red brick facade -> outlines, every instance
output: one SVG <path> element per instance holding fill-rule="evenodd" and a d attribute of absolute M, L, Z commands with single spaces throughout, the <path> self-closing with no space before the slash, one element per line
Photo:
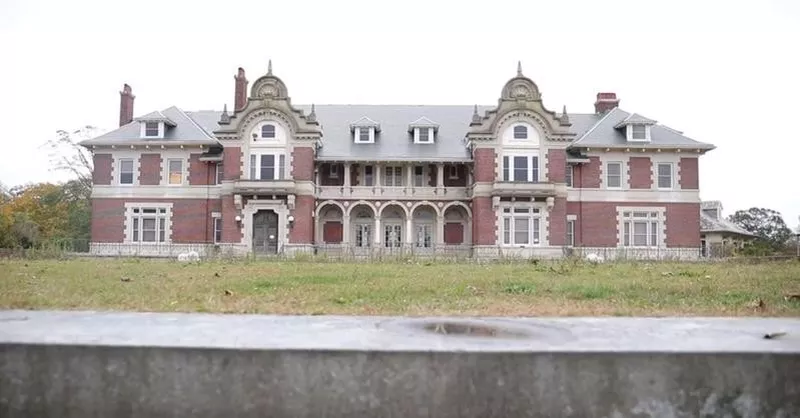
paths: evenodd
<path fill-rule="evenodd" d="M 496 217 L 494 209 L 492 207 L 492 202 L 490 197 L 476 197 L 472 199 L 473 228 L 473 244 L 478 245 L 496 245 Z"/>
<path fill-rule="evenodd" d="M 630 189 L 650 189 L 653 183 L 652 176 L 652 163 L 650 157 L 630 157 L 628 163 L 628 174 L 630 181 Z"/>
<path fill-rule="evenodd" d="M 102 153 L 97 153 L 93 155 L 93 170 L 92 174 L 93 184 L 98 185 L 110 185 L 112 182 L 112 177 L 113 159 L 112 154 Z"/>
<path fill-rule="evenodd" d="M 679 163 L 680 183 L 680 189 L 690 189 L 695 190 L 699 189 L 699 179 L 698 158 L 694 157 L 692 158 L 681 158 Z"/>
<path fill-rule="evenodd" d="M 590 157 L 588 163 L 582 164 L 575 166 L 573 173 L 574 178 L 573 180 L 575 188 L 599 188 L 600 186 L 602 171 L 600 157 Z"/>
<path fill-rule="evenodd" d="M 315 164 L 314 159 L 314 149 L 311 147 L 295 147 L 292 151 L 292 177 L 297 181 L 312 181 L 314 178 L 314 168 Z M 340 170 L 340 176 L 342 175 L 342 171 Z"/>
<path fill-rule="evenodd" d="M 224 180 L 236 180 L 241 178 L 242 174 L 242 155 L 241 148 L 235 147 L 226 147 L 224 148 L 223 159 Z"/>
<path fill-rule="evenodd" d="M 143 154 L 141 153 L 139 167 L 139 185 L 160 185 L 162 178 L 162 158 L 160 154 L 152 153 Z"/>
<path fill-rule="evenodd" d="M 211 185 L 215 183 L 216 168 L 214 164 L 200 161 L 200 154 L 191 154 L 189 160 L 189 185 Z"/>
<path fill-rule="evenodd" d="M 476 148 L 473 153 L 474 163 L 474 181 L 481 183 L 486 182 L 486 183 L 495 181 L 495 175 L 496 157 L 494 149 L 488 148 Z"/>
<path fill-rule="evenodd" d="M 235 220 L 236 216 L 239 216 L 240 212 L 236 209 L 233 195 L 222 196 L 221 202 L 222 228 L 222 242 L 227 243 L 237 243 L 241 242 L 243 235 L 242 229 L 240 223 Z"/>
<path fill-rule="evenodd" d="M 547 152 L 547 158 L 546 162 L 547 166 L 548 177 L 547 181 L 552 182 L 561 183 L 565 182 L 566 160 L 566 151 L 563 149 L 549 149 Z"/>
<path fill-rule="evenodd" d="M 550 209 L 548 217 L 548 237 L 550 245 L 566 245 L 566 224 L 567 202 L 566 198 L 560 197 L 554 198 L 554 206 Z"/>
<path fill-rule="evenodd" d="M 290 230 L 289 237 L 289 242 L 295 244 L 312 244 L 314 235 L 314 220 L 313 215 L 315 207 L 315 200 L 314 196 L 300 195 L 295 198 L 295 209 L 291 212 L 294 217 L 294 222 Z"/>
<path fill-rule="evenodd" d="M 119 243 L 124 241 L 124 224 L 125 220 L 124 199 L 92 199 L 91 228 L 91 238 L 92 242 L 110 243 Z"/>

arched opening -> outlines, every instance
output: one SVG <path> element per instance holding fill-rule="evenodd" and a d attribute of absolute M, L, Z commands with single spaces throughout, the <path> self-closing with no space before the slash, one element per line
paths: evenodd
<path fill-rule="evenodd" d="M 319 229 L 321 232 L 320 242 L 324 244 L 340 244 L 343 242 L 344 234 L 344 227 L 343 222 L 344 214 L 341 208 L 334 204 L 329 203 L 324 205 L 319 211 L 318 220 L 321 226 Z"/>
<path fill-rule="evenodd" d="M 386 206 L 381 213 L 382 237 L 383 247 L 391 249 L 394 248 L 400 248 L 405 240 L 404 239 L 404 234 L 405 212 L 403 208 L 396 204 L 391 204 Z"/>
<path fill-rule="evenodd" d="M 373 210 L 370 206 L 363 204 L 358 204 L 352 208 L 350 215 L 350 228 L 351 236 L 350 240 L 355 248 L 370 248 L 374 239 L 374 230 L 373 232 L 375 214 Z"/>
<path fill-rule="evenodd" d="M 433 207 L 426 205 L 421 205 L 414 210 L 412 214 L 413 224 L 413 233 L 412 237 L 415 250 L 431 250 L 435 247 L 437 232 L 436 218 L 437 216 Z"/>
<path fill-rule="evenodd" d="M 444 227 L 443 229 L 445 245 L 462 245 L 467 244 L 471 241 L 468 236 L 470 231 L 469 224 L 469 215 L 464 207 L 460 205 L 452 205 L 447 207 L 444 213 Z"/>

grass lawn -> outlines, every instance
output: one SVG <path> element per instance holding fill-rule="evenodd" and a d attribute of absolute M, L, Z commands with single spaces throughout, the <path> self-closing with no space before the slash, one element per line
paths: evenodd
<path fill-rule="evenodd" d="M 800 262 L 794 261 L 757 264 L 686 264 L 638 263 L 588 265 L 571 262 L 553 262 L 479 265 L 475 264 L 399 263 L 373 264 L 285 261 L 238 261 L 183 264 L 173 261 L 135 259 L 11 260 L 0 260 L 0 309 L 71 309 L 245 313 L 387 315 L 462 315 L 537 316 L 619 315 L 661 316 L 672 315 L 701 316 L 800 316 L 800 296 L 786 297 L 800 294 Z"/>

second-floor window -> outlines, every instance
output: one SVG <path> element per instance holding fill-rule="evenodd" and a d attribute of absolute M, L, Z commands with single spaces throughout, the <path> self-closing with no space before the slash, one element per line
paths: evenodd
<path fill-rule="evenodd" d="M 659 189 L 670 189 L 673 187 L 672 164 L 670 163 L 657 163 L 658 176 L 657 183 Z"/>
<path fill-rule="evenodd" d="M 532 155 L 512 155 L 503 157 L 503 181 L 510 182 L 538 182 L 539 175 L 538 162 L 538 156 Z"/>
<path fill-rule="evenodd" d="M 565 182 L 567 187 L 573 187 L 573 166 L 569 164 L 566 165 L 565 174 Z"/>
<path fill-rule="evenodd" d="M 448 178 L 451 179 L 458 179 L 458 166 L 454 165 L 449 165 L 447 170 L 448 172 Z"/>
<path fill-rule="evenodd" d="M 367 166 L 364 166 L 364 175 L 363 177 L 364 181 L 364 186 L 372 186 L 374 185 L 373 166 L 369 165 L 365 165 Z"/>
<path fill-rule="evenodd" d="M 183 183 L 183 161 L 180 159 L 168 159 L 168 184 L 173 185 L 179 185 Z"/>
<path fill-rule="evenodd" d="M 528 137 L 528 131 L 526 126 L 522 125 L 518 125 L 513 128 L 513 135 L 514 139 L 527 139 Z"/>
<path fill-rule="evenodd" d="M 383 178 L 383 186 L 395 187 L 403 185 L 402 176 L 402 167 L 398 166 L 386 166 L 385 169 L 385 174 Z"/>
<path fill-rule="evenodd" d="M 285 178 L 285 154 L 250 154 L 250 180 L 281 180 Z"/>
<path fill-rule="evenodd" d="M 217 185 L 221 184 L 224 179 L 224 167 L 222 162 L 217 162 L 216 167 L 215 180 Z"/>
<path fill-rule="evenodd" d="M 132 158 L 119 159 L 119 184 L 132 185 L 134 182 L 134 162 Z"/>
<path fill-rule="evenodd" d="M 270 124 L 266 124 L 261 126 L 261 138 L 266 139 L 274 139 L 276 136 L 276 129 L 275 125 Z"/>
<path fill-rule="evenodd" d="M 332 179 L 338 179 L 339 177 L 339 165 L 334 163 L 333 163 L 329 165 L 328 166 L 328 177 Z"/>
<path fill-rule="evenodd" d="M 622 162 L 608 162 L 606 165 L 606 188 L 621 188 L 621 172 Z"/>
<path fill-rule="evenodd" d="M 414 186 L 416 187 L 420 187 L 425 186 L 425 175 L 424 167 L 422 166 L 414 166 Z"/>

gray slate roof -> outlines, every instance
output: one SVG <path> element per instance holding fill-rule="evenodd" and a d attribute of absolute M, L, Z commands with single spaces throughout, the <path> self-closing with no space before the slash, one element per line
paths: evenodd
<path fill-rule="evenodd" d="M 701 227 L 701 233 L 716 232 L 725 232 L 748 236 L 756 236 L 733 223 L 722 218 L 716 219 L 706 214 L 701 211 L 700 223 Z"/>
<path fill-rule="evenodd" d="M 219 142 L 209 132 L 207 128 L 211 126 L 206 118 L 199 118 L 206 126 L 202 125 L 177 107 L 173 106 L 161 111 L 160 115 L 173 122 L 175 126 L 167 127 L 163 138 L 140 138 L 140 121 L 135 120 L 114 130 L 94 138 L 82 141 L 81 145 L 87 146 L 104 144 L 123 144 L 135 142 L 173 142 L 205 144 L 215 144 Z M 159 115 L 155 111 L 145 116 Z M 214 112 L 218 121 L 220 112 Z"/>
<path fill-rule="evenodd" d="M 615 126 L 630 116 L 631 114 L 619 108 L 615 108 L 610 111 L 591 129 L 577 139 L 571 146 L 588 147 L 623 147 L 632 146 L 638 148 L 676 148 L 681 147 L 711 150 L 715 146 L 694 140 L 671 128 L 658 124 L 651 126 L 651 142 L 637 142 L 632 144 L 627 141 L 625 130 L 615 128 Z"/>

